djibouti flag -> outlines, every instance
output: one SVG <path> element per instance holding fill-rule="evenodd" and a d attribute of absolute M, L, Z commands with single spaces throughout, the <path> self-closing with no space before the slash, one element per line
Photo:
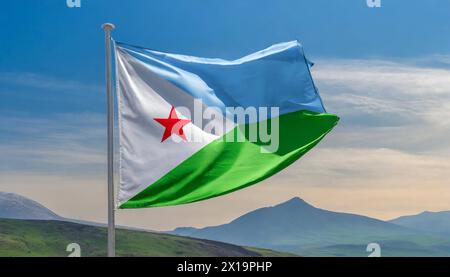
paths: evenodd
<path fill-rule="evenodd" d="M 336 115 L 326 113 L 320 97 L 310 74 L 311 63 L 305 58 L 302 47 L 296 40 L 278 44 L 236 60 L 213 59 L 166 53 L 115 42 L 116 74 L 116 89 L 118 97 L 120 160 L 119 164 L 120 186 L 118 196 L 118 208 L 140 208 L 183 204 L 215 197 L 247 187 L 271 176 L 290 165 L 312 148 L 336 125 L 339 119 Z"/>

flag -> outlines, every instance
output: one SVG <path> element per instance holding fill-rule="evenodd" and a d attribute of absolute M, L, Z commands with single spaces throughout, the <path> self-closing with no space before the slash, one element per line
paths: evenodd
<path fill-rule="evenodd" d="M 235 60 L 215 59 L 167 53 L 115 42 L 116 80 L 116 89 L 118 97 L 119 139 L 119 169 L 120 181 L 118 199 L 118 208 L 140 208 L 183 204 L 215 197 L 241 189 L 268 178 L 291 164 L 316 145 L 338 123 L 338 116 L 326 112 L 309 70 L 312 65 L 305 57 L 301 44 L 295 41 L 278 44 Z"/>

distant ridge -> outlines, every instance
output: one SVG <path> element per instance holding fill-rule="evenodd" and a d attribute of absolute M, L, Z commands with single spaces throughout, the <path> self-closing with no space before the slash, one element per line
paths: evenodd
<path fill-rule="evenodd" d="M 389 221 L 392 223 L 406 227 L 420 231 L 426 232 L 432 234 L 438 235 L 446 238 L 450 238 L 450 211 L 444 211 L 436 212 L 424 211 L 424 212 L 414 215 L 403 216 Z"/>

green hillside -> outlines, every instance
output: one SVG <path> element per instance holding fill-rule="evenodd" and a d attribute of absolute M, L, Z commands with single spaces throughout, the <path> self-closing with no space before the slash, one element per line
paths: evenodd
<path fill-rule="evenodd" d="M 67 256 L 66 247 L 69 243 L 75 242 L 81 246 L 81 256 L 106 256 L 106 240 L 107 236 L 105 228 L 59 221 L 44 221 L 26 220 L 0 219 L 0 256 Z M 188 238 L 172 235 L 140 231 L 118 229 L 116 235 L 117 256 L 181 256 L 185 257 L 200 256 L 289 256 L 290 254 L 282 253 L 264 249 L 242 247 L 230 244 L 212 241 Z"/>

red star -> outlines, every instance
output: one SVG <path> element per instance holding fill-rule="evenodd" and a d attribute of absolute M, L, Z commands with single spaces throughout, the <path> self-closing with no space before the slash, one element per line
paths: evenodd
<path fill-rule="evenodd" d="M 187 119 L 179 119 L 175 110 L 174 106 L 172 106 L 170 113 L 168 118 L 154 118 L 155 122 L 156 121 L 165 127 L 165 129 L 161 142 L 165 141 L 168 138 L 173 134 L 177 134 L 179 136 L 184 140 L 187 141 L 186 137 L 183 130 L 183 127 L 191 121 Z"/>

